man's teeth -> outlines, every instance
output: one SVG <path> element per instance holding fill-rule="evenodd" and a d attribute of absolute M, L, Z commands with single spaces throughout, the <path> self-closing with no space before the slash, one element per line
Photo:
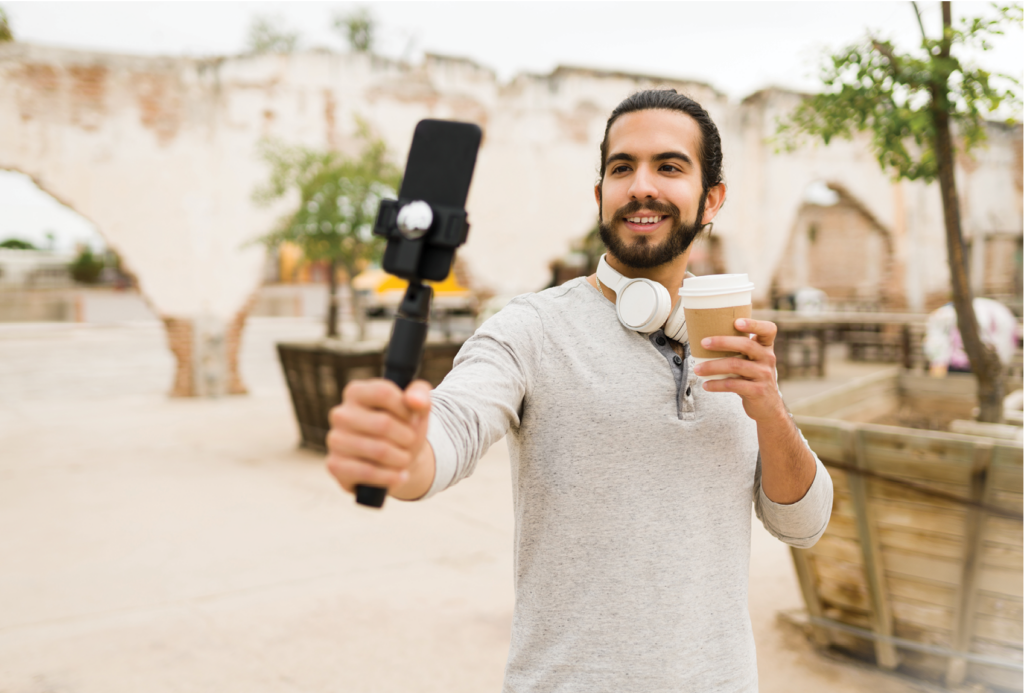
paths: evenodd
<path fill-rule="evenodd" d="M 660 215 L 655 217 L 636 217 L 628 218 L 627 221 L 638 224 L 653 224 L 659 222 L 661 219 Z"/>

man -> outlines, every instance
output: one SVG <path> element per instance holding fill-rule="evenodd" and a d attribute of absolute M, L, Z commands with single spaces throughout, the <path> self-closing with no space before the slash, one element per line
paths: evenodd
<path fill-rule="evenodd" d="M 755 655 L 747 604 L 751 504 L 770 533 L 795 546 L 810 546 L 824 531 L 831 508 L 831 480 L 792 422 L 774 380 L 773 323 L 739 319 L 736 328 L 755 337 L 711 337 L 705 347 L 746 355 L 690 366 L 688 344 L 672 343 L 661 329 L 647 335 L 625 328 L 616 317 L 615 292 L 592 276 L 517 299 L 483 325 L 463 347 L 448 378 L 432 394 L 422 381 L 403 391 L 382 379 L 352 383 L 330 418 L 328 469 L 348 492 L 361 482 L 386 487 L 400 499 L 426 498 L 468 476 L 487 447 L 507 434 L 514 483 L 516 604 L 505 691 L 681 691 L 737 693 L 758 690 Z M 630 96 L 611 113 L 601 148 L 601 179 L 594 189 L 609 265 L 626 277 L 643 277 L 664 285 L 673 302 L 684 278 L 691 240 L 715 217 L 725 200 L 719 133 L 707 113 L 693 101 L 672 91 L 647 91 Z M 740 377 L 702 382 L 696 377 L 726 373 Z"/>

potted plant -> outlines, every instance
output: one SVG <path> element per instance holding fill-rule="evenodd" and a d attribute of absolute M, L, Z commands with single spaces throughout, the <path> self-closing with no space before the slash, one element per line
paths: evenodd
<path fill-rule="evenodd" d="M 353 158 L 333 150 L 317 150 L 268 140 L 261 145 L 261 157 L 270 165 L 270 180 L 253 194 L 257 203 L 266 204 L 290 195 L 298 195 L 298 207 L 281 218 L 275 229 L 258 240 L 271 249 L 288 242 L 300 248 L 307 261 L 327 263 L 329 296 L 324 339 L 311 343 L 281 343 L 277 346 L 300 428 L 302 446 L 324 451 L 329 410 L 339 402 L 345 385 L 352 379 L 378 376 L 382 373 L 384 344 L 366 342 L 366 316 L 352 282 L 357 273 L 382 256 L 385 241 L 372 233 L 381 198 L 395 198 L 402 178 L 399 169 L 388 160 L 385 142 L 372 136 L 365 123 L 359 123 L 359 137 L 363 145 L 361 153 Z M 450 369 L 459 344 L 427 344 L 419 375 L 436 385 Z M 338 275 L 342 269 L 359 337 L 357 342 L 344 342 L 339 334 Z"/>

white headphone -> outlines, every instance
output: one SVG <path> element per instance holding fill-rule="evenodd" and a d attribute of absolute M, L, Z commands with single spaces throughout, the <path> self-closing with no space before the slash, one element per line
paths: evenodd
<path fill-rule="evenodd" d="M 684 342 L 688 339 L 685 321 L 685 314 L 680 299 L 673 310 L 669 292 L 662 284 L 645 278 L 626 278 L 609 265 L 604 254 L 598 262 L 597 279 L 616 294 L 616 311 L 620 323 L 629 329 L 645 334 L 650 334 L 663 327 L 666 335 L 675 341 Z"/>

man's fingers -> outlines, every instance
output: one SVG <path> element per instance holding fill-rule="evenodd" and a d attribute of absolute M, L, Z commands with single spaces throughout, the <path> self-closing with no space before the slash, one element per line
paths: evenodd
<path fill-rule="evenodd" d="M 719 375 L 736 375 L 746 379 L 754 379 L 758 377 L 761 371 L 762 367 L 753 361 L 736 357 L 728 357 L 704 362 L 698 365 L 695 371 L 698 375 L 703 377 Z"/>
<path fill-rule="evenodd" d="M 375 438 L 387 440 L 392 442 L 400 447 L 409 447 L 415 443 L 416 435 L 413 427 L 415 422 L 408 422 L 395 418 L 390 412 L 363 408 L 346 403 L 331 410 L 330 415 L 330 421 L 333 431 L 342 430 L 366 435 Z"/>
<path fill-rule="evenodd" d="M 766 347 L 773 346 L 777 332 L 777 327 L 774 322 L 754 320 L 747 318 L 735 320 L 734 326 L 738 331 L 753 334 L 757 342 Z"/>
<path fill-rule="evenodd" d="M 332 454 L 328 456 L 326 464 L 329 472 L 346 491 L 353 494 L 356 485 L 366 485 L 389 488 L 405 482 L 408 478 L 408 472 L 380 467 L 358 460 Z"/>
<path fill-rule="evenodd" d="M 405 393 L 392 382 L 381 378 L 368 379 L 351 381 L 345 388 L 343 395 L 343 402 L 371 409 L 378 409 L 386 411 L 403 420 L 409 420 L 415 412 L 407 405 Z"/>
<path fill-rule="evenodd" d="M 386 440 L 364 436 L 359 434 L 333 428 L 327 435 L 327 445 L 330 452 L 342 456 L 368 461 L 391 468 L 400 469 L 407 468 L 413 461 L 412 452 L 407 448 L 399 447 Z"/>
<path fill-rule="evenodd" d="M 725 336 L 708 337 L 701 341 L 701 346 L 712 351 L 721 352 L 736 352 L 744 355 L 753 360 L 761 360 L 771 351 L 754 339 L 747 337 Z"/>
<path fill-rule="evenodd" d="M 742 378 L 725 378 L 727 379 L 708 380 L 704 381 L 702 386 L 705 391 L 710 392 L 731 392 L 743 397 L 753 397 L 761 394 L 762 388 L 755 381 Z"/>

